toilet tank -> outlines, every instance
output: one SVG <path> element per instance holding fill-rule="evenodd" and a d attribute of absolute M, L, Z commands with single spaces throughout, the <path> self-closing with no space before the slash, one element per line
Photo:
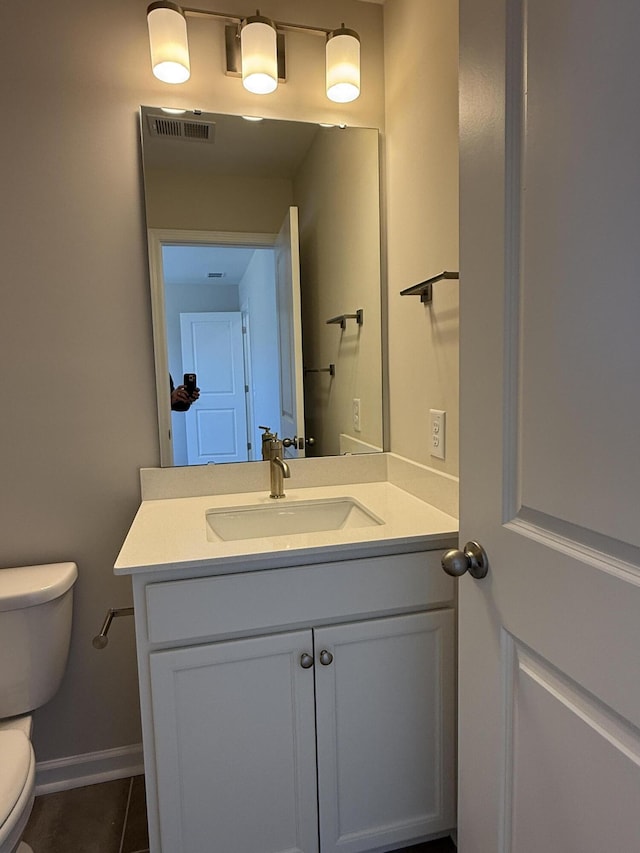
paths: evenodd
<path fill-rule="evenodd" d="M 76 563 L 68 562 L 15 568 L 0 569 L 0 718 L 8 717 L 34 710 L 49 701 L 57 691 L 64 673 L 68 656 L 72 618 L 73 585 L 77 577 Z"/>

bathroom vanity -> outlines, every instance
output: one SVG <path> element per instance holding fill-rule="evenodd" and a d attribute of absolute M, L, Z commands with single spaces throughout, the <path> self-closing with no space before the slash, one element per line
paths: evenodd
<path fill-rule="evenodd" d="M 455 826 L 454 789 L 455 699 L 454 695 L 455 581 L 440 569 L 440 553 L 457 542 L 455 519 L 387 481 L 291 489 L 282 501 L 270 501 L 267 491 L 144 499 L 116 564 L 116 574 L 130 574 L 133 582 L 151 853 L 201 853 L 206 850 L 323 853 L 389 850 L 443 834 Z M 273 535 L 262 535 L 264 519 L 285 526 Z M 327 520 L 327 508 L 335 514 L 337 502 L 348 517 Z M 216 526 L 224 515 L 232 527 Z"/>

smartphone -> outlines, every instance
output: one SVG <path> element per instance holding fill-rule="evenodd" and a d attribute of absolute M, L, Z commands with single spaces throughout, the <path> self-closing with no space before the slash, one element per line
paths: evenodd
<path fill-rule="evenodd" d="M 196 373 L 185 373 L 183 383 L 186 389 L 187 393 L 191 396 L 197 387 L 196 382 Z"/>

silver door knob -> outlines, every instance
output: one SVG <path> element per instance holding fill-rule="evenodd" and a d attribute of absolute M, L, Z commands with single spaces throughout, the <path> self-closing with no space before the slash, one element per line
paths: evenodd
<path fill-rule="evenodd" d="M 441 559 L 441 564 L 444 571 L 448 574 L 454 577 L 458 577 L 462 575 L 467 571 L 476 579 L 484 578 L 487 574 L 488 570 L 488 559 L 485 551 L 481 545 L 474 541 L 469 541 L 464 547 L 464 551 L 456 549 L 452 549 L 444 553 Z"/>
<path fill-rule="evenodd" d="M 333 660 L 333 656 L 330 652 L 324 649 L 320 653 L 319 657 L 321 665 L 327 666 L 331 664 Z"/>
<path fill-rule="evenodd" d="M 315 443 L 315 439 L 312 437 L 307 438 L 295 436 L 292 438 L 284 438 L 282 441 L 284 448 L 294 447 L 298 450 L 305 450 L 305 445 L 309 446 L 313 446 Z"/>
<path fill-rule="evenodd" d="M 313 667 L 313 656 L 307 653 L 303 653 L 300 659 L 300 663 L 301 667 L 307 669 Z"/>

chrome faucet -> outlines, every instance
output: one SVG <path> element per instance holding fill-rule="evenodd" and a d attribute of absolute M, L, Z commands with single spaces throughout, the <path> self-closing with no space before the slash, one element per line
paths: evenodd
<path fill-rule="evenodd" d="M 270 464 L 270 498 L 277 499 L 285 497 L 283 480 L 290 477 L 290 469 L 287 462 L 282 458 L 283 448 L 283 441 L 278 438 L 277 433 L 272 434 L 269 427 L 260 427 L 264 432 L 262 438 L 262 452 L 263 460 L 268 460 Z"/>

